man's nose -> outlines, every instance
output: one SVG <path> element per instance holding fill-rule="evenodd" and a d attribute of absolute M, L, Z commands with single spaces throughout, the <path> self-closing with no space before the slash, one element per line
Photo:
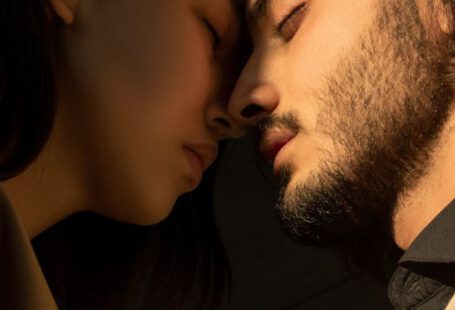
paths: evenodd
<path fill-rule="evenodd" d="M 255 55 L 250 58 L 243 70 L 239 78 L 231 96 L 227 108 L 228 112 L 232 119 L 243 127 L 251 127 L 257 125 L 258 122 L 272 113 L 278 106 L 280 99 L 278 88 L 272 81 L 272 77 L 275 76 L 273 66 L 269 66 L 265 60 Z"/>
<path fill-rule="evenodd" d="M 244 91 L 240 90 L 242 87 L 241 85 L 235 90 L 230 100 L 228 107 L 228 112 L 231 116 L 231 118 L 244 127 L 251 127 L 257 125 L 258 122 L 272 113 L 278 105 L 279 101 L 279 96 L 278 92 L 274 86 L 269 84 L 261 84 L 256 86 L 250 87 Z"/>

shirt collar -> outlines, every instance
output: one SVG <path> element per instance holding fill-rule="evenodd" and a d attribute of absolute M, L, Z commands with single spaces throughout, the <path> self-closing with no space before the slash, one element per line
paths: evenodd
<path fill-rule="evenodd" d="M 400 265 L 404 266 L 415 263 L 435 263 L 440 264 L 455 263 L 455 199 L 421 232 L 402 257 L 399 262 Z"/>
<path fill-rule="evenodd" d="M 454 293 L 455 280 L 455 199 L 422 231 L 404 254 L 399 261 L 399 267 L 392 278 L 389 287 L 389 297 L 393 305 L 398 309 L 413 309 L 418 305 L 426 304 L 421 308 L 430 309 L 443 309 Z"/>

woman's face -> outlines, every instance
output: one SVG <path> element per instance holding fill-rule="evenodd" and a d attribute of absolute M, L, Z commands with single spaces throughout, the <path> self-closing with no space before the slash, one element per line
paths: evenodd
<path fill-rule="evenodd" d="M 219 139 L 240 135 L 242 130 L 226 115 L 225 104 L 240 65 L 234 61 L 240 58 L 239 24 L 230 0 L 75 0 L 66 2 L 74 14 L 74 20 L 61 27 L 58 34 L 57 65 L 60 84 L 59 107 L 55 128 L 62 131 L 69 149 L 73 150 L 71 155 L 78 163 L 87 195 L 86 201 L 91 209 L 121 220 L 141 224 L 156 223 L 167 216 L 179 195 L 194 189 L 200 181 L 202 172 L 215 158 Z M 64 0 L 52 0 L 54 11 L 65 19 L 60 6 Z"/>

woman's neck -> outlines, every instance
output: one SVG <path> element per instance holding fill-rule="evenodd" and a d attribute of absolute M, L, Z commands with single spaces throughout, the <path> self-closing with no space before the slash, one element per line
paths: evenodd
<path fill-rule="evenodd" d="M 17 211 L 30 239 L 35 237 L 42 232 L 66 217 L 78 211 L 82 211 L 87 204 L 85 199 L 83 178 L 81 162 L 82 153 L 71 142 L 74 138 L 67 135 L 68 130 L 64 130 L 65 122 L 57 115 L 53 130 L 48 142 L 37 159 L 20 175 L 1 184 L 10 202 Z"/>

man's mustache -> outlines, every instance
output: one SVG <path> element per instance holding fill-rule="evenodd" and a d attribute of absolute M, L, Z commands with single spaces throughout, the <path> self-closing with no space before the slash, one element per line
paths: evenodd
<path fill-rule="evenodd" d="M 289 112 L 283 115 L 270 115 L 260 121 L 257 126 L 257 134 L 260 141 L 267 133 L 269 131 L 275 128 L 280 128 L 292 131 L 292 132 L 297 133 L 303 130 L 301 125 L 298 120 L 297 113 L 293 112 Z"/>

